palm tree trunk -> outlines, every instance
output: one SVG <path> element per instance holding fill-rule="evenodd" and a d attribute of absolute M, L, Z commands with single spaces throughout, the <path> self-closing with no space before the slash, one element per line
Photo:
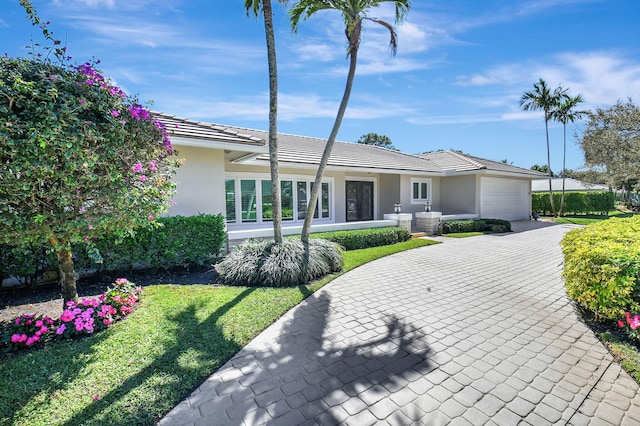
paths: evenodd
<path fill-rule="evenodd" d="M 550 157 L 550 145 L 549 141 L 548 122 L 549 118 L 548 117 L 548 113 L 545 112 L 545 129 L 546 133 L 547 155 L 547 159 L 549 182 L 549 192 L 551 211 L 553 217 L 556 217 L 556 212 L 553 198 L 552 183 L 552 173 Z"/>
<path fill-rule="evenodd" d="M 562 183 L 561 202 L 559 211 L 558 216 L 562 216 L 564 211 L 565 195 L 565 181 L 566 159 L 566 123 L 563 123 L 563 130 L 564 134 L 563 145 L 563 158 L 562 179 Z"/>
<path fill-rule="evenodd" d="M 269 94 L 270 98 L 269 119 L 269 143 L 268 141 L 271 179 L 272 207 L 272 214 L 274 237 L 276 243 L 282 243 L 282 220 L 280 194 L 280 188 L 278 163 L 277 122 L 277 106 L 278 98 L 277 75 L 277 64 L 271 0 L 262 0 L 262 6 L 264 18 L 268 59 L 269 77 Z"/>
<path fill-rule="evenodd" d="M 313 218 L 313 213 L 317 205 L 317 200 L 321 185 L 323 174 L 325 169 L 342 122 L 350 96 L 354 80 L 357 62 L 357 48 L 351 50 L 350 57 L 350 63 L 347 80 L 342 100 L 331 132 L 326 144 L 317 172 L 309 202 L 309 204 L 303 225 L 301 236 L 301 241 L 306 245 L 308 244 L 311 225 Z"/>
<path fill-rule="evenodd" d="M 58 278 L 61 288 L 61 292 L 63 300 L 63 309 L 68 301 L 77 301 L 78 298 L 74 267 L 71 250 L 69 249 L 70 245 L 64 241 L 60 241 L 54 237 L 51 241 L 51 243 L 55 251 L 58 264 L 58 270 L 59 274 Z"/>

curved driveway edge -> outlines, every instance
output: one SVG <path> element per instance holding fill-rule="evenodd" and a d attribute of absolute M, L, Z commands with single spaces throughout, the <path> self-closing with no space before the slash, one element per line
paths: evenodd
<path fill-rule="evenodd" d="M 622 371 L 592 332 L 580 320 L 564 290 L 559 242 L 572 225 L 519 224 L 521 232 L 448 240 L 444 243 L 400 253 L 366 264 L 339 277 L 278 320 L 246 346 L 158 423 L 162 425 L 354 424 L 501 425 L 592 424 L 603 425 L 640 424 L 640 397 L 637 383 Z"/>

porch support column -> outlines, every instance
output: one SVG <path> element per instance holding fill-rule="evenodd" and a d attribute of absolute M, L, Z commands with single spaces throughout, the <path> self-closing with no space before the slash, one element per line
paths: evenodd
<path fill-rule="evenodd" d="M 427 233 L 429 235 L 435 235 L 438 231 L 438 227 L 442 217 L 442 212 L 417 212 L 416 215 L 416 226 L 417 230 Z"/>
<path fill-rule="evenodd" d="M 410 234 L 412 230 L 411 227 L 413 216 L 411 213 L 397 213 L 392 214 L 384 214 L 384 220 L 395 220 L 397 225 L 396 226 L 405 228 Z"/>

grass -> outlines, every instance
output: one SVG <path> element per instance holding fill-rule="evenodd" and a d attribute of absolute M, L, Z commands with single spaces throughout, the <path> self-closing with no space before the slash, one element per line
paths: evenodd
<path fill-rule="evenodd" d="M 467 232 L 455 233 L 443 234 L 442 236 L 450 238 L 463 238 L 482 235 L 491 234 L 491 232 L 483 232 L 477 231 L 479 232 Z"/>
<path fill-rule="evenodd" d="M 628 218 L 640 213 L 640 212 L 632 212 L 625 210 L 617 209 L 609 212 L 608 216 L 604 215 L 584 215 L 564 216 L 559 218 L 555 218 L 554 222 L 570 224 L 586 225 L 604 220 L 607 220 L 613 217 L 622 218 Z"/>
<path fill-rule="evenodd" d="M 622 368 L 640 384 L 640 354 L 638 346 L 622 340 L 610 332 L 604 332 L 598 334 L 601 341 L 605 344 L 616 361 L 619 362 Z"/>
<path fill-rule="evenodd" d="M 116 425 L 153 424 L 254 337 L 288 310 L 341 273 L 337 273 L 307 285 L 289 288 L 257 288 L 202 285 L 159 285 L 146 287 L 139 307 L 127 319 L 96 335 L 80 340 L 59 342 L 45 346 L 42 350 L 23 353 L 0 359 L 0 424 L 27 425 Z M 393 245 L 345 252 L 345 272 L 372 260 L 405 250 L 436 243 L 428 240 L 417 239 Z"/>

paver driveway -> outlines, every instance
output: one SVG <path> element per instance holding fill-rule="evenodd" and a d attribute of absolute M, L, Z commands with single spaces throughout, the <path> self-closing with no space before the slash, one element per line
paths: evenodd
<path fill-rule="evenodd" d="M 558 243 L 570 225 L 556 225 L 518 233 L 467 238 L 396 254 L 363 266 L 336 279 L 272 325 L 207 380 L 159 423 L 163 425 L 264 424 L 403 424 L 541 425 L 550 424 L 640 424 L 640 398 L 637 384 L 624 373 L 577 315 L 566 295 L 561 277 L 562 257 Z"/>

